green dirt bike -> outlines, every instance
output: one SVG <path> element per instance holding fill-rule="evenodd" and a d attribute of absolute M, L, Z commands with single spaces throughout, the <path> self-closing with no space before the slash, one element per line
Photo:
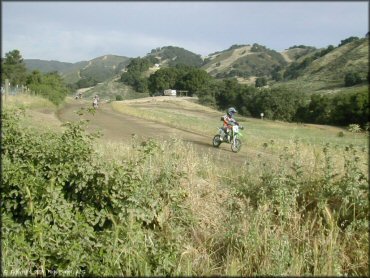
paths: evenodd
<path fill-rule="evenodd" d="M 244 129 L 242 126 L 234 125 L 231 130 L 230 129 L 229 135 L 224 132 L 223 127 L 218 128 L 219 133 L 215 135 L 213 139 L 213 145 L 214 147 L 218 147 L 223 143 L 227 143 L 231 144 L 231 150 L 236 153 L 240 151 L 241 147 L 242 144 L 240 139 L 238 138 L 242 136 L 240 132 L 240 130 Z"/>

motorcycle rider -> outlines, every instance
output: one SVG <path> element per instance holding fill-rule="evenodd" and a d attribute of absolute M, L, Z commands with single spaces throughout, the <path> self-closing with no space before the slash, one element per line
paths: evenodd
<path fill-rule="evenodd" d="M 238 112 L 237 111 L 234 107 L 229 107 L 231 108 L 228 108 L 227 112 L 223 117 L 223 130 L 226 135 L 227 135 L 227 139 L 228 141 L 230 140 L 230 136 L 229 133 L 232 127 L 232 126 L 237 125 L 239 126 L 239 124 L 234 118 L 234 114 Z M 224 134 L 222 135 L 220 139 L 223 140 Z"/>
<path fill-rule="evenodd" d="M 93 106 L 94 108 L 98 108 L 98 103 L 99 99 L 98 95 L 96 95 L 93 100 Z"/>

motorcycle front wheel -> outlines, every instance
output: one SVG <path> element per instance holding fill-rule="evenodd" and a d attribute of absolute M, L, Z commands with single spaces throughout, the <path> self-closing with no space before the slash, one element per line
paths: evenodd
<path fill-rule="evenodd" d="M 233 143 L 232 141 L 231 148 L 231 150 L 236 153 L 240 151 L 241 147 L 241 145 L 242 145 L 240 140 L 239 139 L 235 139 Z"/>
<path fill-rule="evenodd" d="M 221 143 L 222 143 L 220 139 L 220 135 L 215 135 L 213 139 L 213 146 L 215 147 L 219 147 Z"/>

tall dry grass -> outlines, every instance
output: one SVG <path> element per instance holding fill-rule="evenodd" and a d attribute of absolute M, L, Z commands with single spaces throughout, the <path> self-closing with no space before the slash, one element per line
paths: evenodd
<path fill-rule="evenodd" d="M 284 153 L 277 153 L 278 159 L 274 161 L 259 162 L 260 156 L 239 167 L 220 165 L 214 162 L 212 156 L 197 153 L 191 144 L 187 144 L 175 139 L 157 143 L 160 148 L 142 170 L 148 177 L 160 169 L 167 168 L 176 155 L 179 168 L 186 173 L 186 178 L 179 186 L 187 192 L 187 203 L 191 210 L 193 220 L 188 230 L 176 268 L 176 275 L 331 275 L 368 275 L 368 260 L 367 207 L 368 192 L 364 186 L 367 182 L 367 153 L 358 148 L 343 150 L 329 146 L 320 150 L 316 147 L 308 148 L 306 144 L 298 141 L 284 148 Z M 100 151 L 107 158 L 121 159 L 135 155 L 129 146 L 120 144 L 102 145 Z M 344 194 L 349 187 L 353 187 L 350 196 Z M 352 210 L 353 206 L 357 206 L 358 212 Z"/>

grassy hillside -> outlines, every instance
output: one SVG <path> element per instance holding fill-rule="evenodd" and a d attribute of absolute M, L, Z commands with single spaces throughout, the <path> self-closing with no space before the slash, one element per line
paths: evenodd
<path fill-rule="evenodd" d="M 78 81 L 83 78 L 91 78 L 97 81 L 97 82 L 101 82 L 112 77 L 116 74 L 120 72 L 129 62 L 130 58 L 122 56 L 112 55 L 106 55 L 104 56 L 98 57 L 89 61 L 85 61 L 74 63 L 66 63 L 54 61 L 49 61 L 26 59 L 24 60 L 26 65 L 27 69 L 32 70 L 36 69 L 42 72 L 58 71 L 62 76 L 67 83 L 70 84 L 76 83 Z"/>
<path fill-rule="evenodd" d="M 60 72 L 60 73 L 67 84 L 73 84 L 77 82 L 81 79 L 80 71 L 81 69 L 86 67 L 89 63 L 88 61 L 83 61 L 75 63 L 72 66 L 66 69 L 62 72 Z"/>
<path fill-rule="evenodd" d="M 202 67 L 202 69 L 206 70 L 209 74 L 214 75 L 218 73 L 219 72 L 226 70 L 237 60 L 242 56 L 246 55 L 250 51 L 251 47 L 248 45 L 246 46 L 241 46 L 235 49 L 230 49 L 225 51 L 217 52 L 213 54 L 211 54 L 205 59 L 205 63 Z"/>
<path fill-rule="evenodd" d="M 170 67 L 175 67 L 176 65 L 181 64 L 189 66 L 200 67 L 203 62 L 203 60 L 200 55 L 194 53 L 185 49 L 180 47 L 170 46 L 163 47 L 151 50 L 151 52 L 146 56 L 153 56 L 160 60 L 160 64 Z"/>
<path fill-rule="evenodd" d="M 288 63 L 290 63 L 296 61 L 300 58 L 305 56 L 317 50 L 316 48 L 307 46 L 294 46 L 282 52 L 281 53 Z"/>
<path fill-rule="evenodd" d="M 344 84 L 344 77 L 347 72 L 357 72 L 361 74 L 362 79 L 366 79 L 368 73 L 369 63 L 368 59 L 369 43 L 369 39 L 363 39 L 346 44 L 337 48 L 320 58 L 312 62 L 312 64 L 304 70 L 303 74 L 300 78 L 304 80 L 310 79 L 319 81 L 336 82 L 339 86 Z"/>
<path fill-rule="evenodd" d="M 217 78 L 237 77 L 241 77 L 245 79 L 250 79 L 257 76 L 269 76 L 277 68 L 284 67 L 287 63 L 286 59 L 279 53 L 257 44 L 253 44 L 252 46 L 248 45 L 237 45 L 221 52 L 216 52 L 205 59 L 205 64 L 202 66 L 208 73 Z"/>
<path fill-rule="evenodd" d="M 327 48 L 318 49 L 308 46 L 294 46 L 280 53 L 276 52 L 258 44 L 251 45 L 235 45 L 226 50 L 213 53 L 206 58 L 202 69 L 206 70 L 209 74 L 217 78 L 223 78 L 236 77 L 240 83 L 247 83 L 254 85 L 255 78 L 259 76 L 267 77 L 269 85 L 273 85 L 286 84 L 307 92 L 325 91 L 330 92 L 344 87 L 344 79 L 346 74 L 352 72 L 359 73 L 360 77 L 366 82 L 368 71 L 368 56 L 369 42 L 368 38 L 361 38 L 335 47 L 331 46 Z"/>
<path fill-rule="evenodd" d="M 367 38 L 363 38 L 335 48 L 326 54 L 318 58 L 314 58 L 321 50 L 317 50 L 304 55 L 298 58 L 295 62 L 299 69 L 297 72 L 297 77 L 287 81 L 273 82 L 275 85 L 284 84 L 298 88 L 305 92 L 312 92 L 333 93 L 341 90 L 345 91 L 349 88 L 345 88 L 345 76 L 347 73 L 354 72 L 359 74 L 363 81 L 363 86 L 366 86 L 369 67 L 368 55 L 369 47 L 369 42 Z M 283 73 L 287 68 L 282 70 Z"/>
<path fill-rule="evenodd" d="M 26 67 L 29 71 L 38 70 L 43 73 L 53 72 L 54 71 L 63 72 L 67 70 L 72 67 L 73 67 L 73 63 L 62 62 L 56 61 L 48 61 L 37 59 L 24 59 L 24 62 Z"/>
<path fill-rule="evenodd" d="M 104 55 L 106 56 L 99 57 L 92 60 L 83 68 L 79 71 L 81 78 L 86 78 L 90 77 L 94 79 L 98 82 L 102 82 L 107 79 L 112 77 L 119 72 L 128 64 L 130 59 L 126 57 L 110 55 Z"/>

